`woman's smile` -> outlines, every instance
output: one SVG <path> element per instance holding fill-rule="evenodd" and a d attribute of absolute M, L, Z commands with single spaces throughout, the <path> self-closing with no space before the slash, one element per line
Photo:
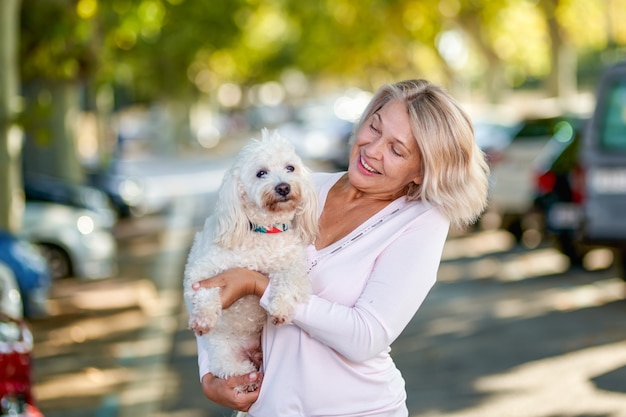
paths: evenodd
<path fill-rule="evenodd" d="M 379 174 L 381 173 L 368 164 L 362 155 L 360 155 L 359 158 L 359 166 L 365 169 L 368 173 Z"/>

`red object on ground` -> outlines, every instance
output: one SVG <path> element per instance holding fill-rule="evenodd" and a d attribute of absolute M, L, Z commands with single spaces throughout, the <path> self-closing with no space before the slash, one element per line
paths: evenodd
<path fill-rule="evenodd" d="M 9 316 L 0 312 L 0 416 L 44 417 L 42 413 L 36 407 L 32 392 L 32 357 L 33 339 L 32 334 L 24 321 Z"/>

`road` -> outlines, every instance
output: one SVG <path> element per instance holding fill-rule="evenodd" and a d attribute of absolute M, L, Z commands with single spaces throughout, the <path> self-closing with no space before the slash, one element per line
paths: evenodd
<path fill-rule="evenodd" d="M 567 269 L 566 260 L 547 244 L 531 250 L 517 245 L 505 231 L 476 231 L 452 234 L 447 242 L 437 284 L 402 336 L 392 345 L 392 353 L 405 378 L 411 416 L 428 417 L 626 417 L 626 290 L 611 267 L 591 271 Z M 120 243 L 120 275 L 106 280 L 83 282 L 70 279 L 56 283 L 51 297 L 52 317 L 32 322 L 34 336 L 35 394 L 46 417 L 107 416 L 212 417 L 231 415 L 204 399 L 199 388 L 193 336 L 185 327 L 186 316 L 181 307 L 181 278 L 185 257 L 193 235 L 216 196 L 212 192 L 179 197 L 165 215 L 121 222 L 115 230 Z"/>

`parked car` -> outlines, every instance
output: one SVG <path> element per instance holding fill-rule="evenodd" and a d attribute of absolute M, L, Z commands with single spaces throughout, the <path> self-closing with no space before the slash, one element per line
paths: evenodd
<path fill-rule="evenodd" d="M 33 337 L 27 325 L 22 319 L 16 318 L 0 312 L 0 416 L 29 417 L 44 417 L 36 405 L 34 396 L 32 375 L 33 371 L 32 360 Z"/>
<path fill-rule="evenodd" d="M 113 159 L 108 165 L 87 171 L 88 184 L 104 192 L 109 198 L 119 217 L 139 217 L 164 211 L 171 205 L 171 197 L 167 192 L 163 192 L 160 175 L 154 172 L 146 172 L 149 167 L 153 171 L 157 163 L 147 161 Z"/>
<path fill-rule="evenodd" d="M 94 187 L 86 185 L 73 184 L 59 178 L 44 175 L 34 174 L 24 174 L 23 179 L 24 194 L 27 201 L 40 201 L 57 203 L 80 208 L 90 209 L 98 214 L 102 225 L 106 227 L 112 228 L 117 220 L 117 214 L 106 194 Z"/>
<path fill-rule="evenodd" d="M 572 265 L 580 265 L 588 249 L 579 240 L 579 233 L 582 217 L 582 203 L 584 198 L 583 179 L 583 172 L 579 159 L 579 152 L 584 123 L 568 123 L 562 125 L 558 132 L 549 140 L 534 163 L 534 212 L 538 216 L 542 234 L 552 241 L 559 250 L 569 258 Z"/>
<path fill-rule="evenodd" d="M 582 215 L 580 231 L 581 240 L 586 244 L 607 246 L 615 249 L 622 268 L 622 277 L 626 279 L 626 222 L 625 218 L 626 208 L 626 62 L 622 62 L 607 69 L 600 78 L 597 89 L 595 110 L 585 130 L 581 146 L 580 159 L 584 181 L 584 199 L 582 203 Z"/>
<path fill-rule="evenodd" d="M 45 260 L 33 244 L 5 230 L 0 230 L 0 263 L 4 268 L 3 276 L 3 298 L 8 297 L 8 303 L 13 303 L 12 316 L 17 317 L 23 316 L 30 317 L 39 317 L 47 315 L 47 304 L 51 282 L 51 274 Z M 20 292 L 19 298 L 12 292 L 11 277 L 16 281 Z M 22 305 L 23 310 L 18 316 L 14 312 L 16 302 Z M 6 295 L 4 292 L 6 287 Z"/>
<path fill-rule="evenodd" d="M 37 245 L 46 259 L 54 279 L 74 276 L 78 278 L 93 279 L 113 276 L 117 269 L 117 246 L 112 232 L 100 223 L 98 214 L 90 210 L 52 203 L 26 201 L 23 225 L 20 233 L 21 237 Z"/>
<path fill-rule="evenodd" d="M 509 231 L 520 241 L 525 230 L 524 221 L 526 215 L 533 209 L 533 166 L 535 161 L 548 141 L 564 126 L 570 123 L 578 123 L 581 117 L 560 115 L 555 117 L 537 118 L 530 118 L 523 120 L 517 132 L 513 137 L 510 143 L 503 150 L 496 164 L 492 166 L 488 213 L 492 218 L 497 217 L 500 227 Z"/>

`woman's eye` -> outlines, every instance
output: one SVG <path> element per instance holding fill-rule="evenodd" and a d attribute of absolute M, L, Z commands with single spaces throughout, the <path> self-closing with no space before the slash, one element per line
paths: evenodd
<path fill-rule="evenodd" d="M 377 133 L 379 133 L 379 130 L 375 127 L 373 123 L 372 122 L 369 126 L 371 130 Z"/>
<path fill-rule="evenodd" d="M 256 175 L 258 177 L 256 178 L 261 178 L 267 174 L 267 171 L 263 170 L 259 170 Z"/>
<path fill-rule="evenodd" d="M 295 167 L 291 165 L 288 165 L 284 168 L 289 172 L 293 172 L 295 171 Z"/>
<path fill-rule="evenodd" d="M 399 151 L 398 152 L 396 148 L 392 147 L 391 150 L 394 155 L 398 156 L 402 156 L 402 155 Z"/>

